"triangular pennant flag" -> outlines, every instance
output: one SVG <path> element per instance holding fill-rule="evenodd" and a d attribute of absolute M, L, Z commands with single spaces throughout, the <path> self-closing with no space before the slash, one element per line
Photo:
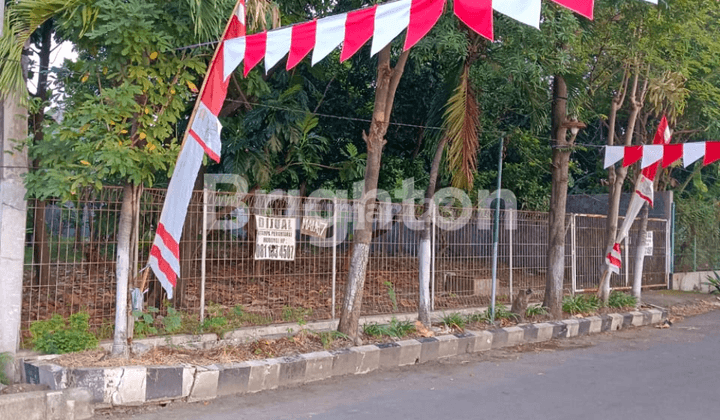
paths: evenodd
<path fill-rule="evenodd" d="M 664 149 L 662 163 L 662 167 L 665 169 L 683 157 L 683 144 L 676 144 L 674 145 L 663 145 Z"/>
<path fill-rule="evenodd" d="M 492 6 L 494 10 L 524 24 L 540 29 L 539 27 L 541 16 L 541 9 L 542 5 L 541 0 L 492 0 Z"/>
<path fill-rule="evenodd" d="M 652 162 L 649 162 L 659 153 L 662 158 L 664 152 L 664 148 L 662 145 L 668 144 L 671 139 L 671 130 L 669 129 L 666 117 L 663 115 L 656 131 L 653 141 L 653 146 L 646 146 L 646 147 L 643 153 L 642 174 L 653 182 L 656 177 L 660 163 L 656 163 L 658 159 Z"/>
<path fill-rule="evenodd" d="M 375 15 L 373 40 L 371 48 L 371 56 L 376 54 L 387 45 L 405 29 L 409 26 L 410 18 L 411 0 L 401 0 L 394 2 L 386 3 L 378 6 Z"/>
<path fill-rule="evenodd" d="M 698 142 L 694 143 L 684 143 L 683 164 L 685 168 L 686 168 L 696 161 L 703 157 L 705 154 L 705 142 Z"/>
<path fill-rule="evenodd" d="M 493 13 L 492 0 L 454 0 L 454 13 L 460 20 L 477 33 L 492 41 L 493 39 Z"/>
<path fill-rule="evenodd" d="M 363 9 L 348 13 L 345 28 L 345 37 L 341 54 L 340 61 L 342 62 L 348 59 L 353 55 L 372 37 L 374 30 L 374 18 L 377 5 L 369 8 Z"/>
<path fill-rule="evenodd" d="M 643 146 L 628 146 L 630 147 L 625 147 L 623 159 L 623 167 L 629 166 L 637 162 L 642 158 L 643 152 Z"/>
<path fill-rule="evenodd" d="M 292 35 L 292 27 L 287 27 L 267 32 L 265 60 L 265 71 L 266 73 L 280 61 L 290 50 Z"/>
<path fill-rule="evenodd" d="M 289 70 L 296 66 L 310 51 L 315 45 L 317 21 L 315 20 L 309 22 L 293 26 L 292 31 L 292 38 L 290 50 L 287 62 L 286 69 Z"/>
<path fill-rule="evenodd" d="M 703 164 L 708 165 L 719 160 L 720 160 L 720 142 L 706 142 L 706 151 L 704 160 Z"/>
<path fill-rule="evenodd" d="M 593 6 L 594 0 L 552 0 L 559 4 L 592 20 L 593 18 Z"/>
<path fill-rule="evenodd" d="M 605 156 L 604 167 L 605 169 L 613 165 L 617 162 L 623 158 L 624 152 L 624 146 L 605 146 Z"/>
<path fill-rule="evenodd" d="M 246 44 L 244 64 L 244 76 L 247 76 L 251 69 L 259 63 L 265 55 L 266 47 L 267 32 L 263 32 L 251 35 L 246 37 Z"/>
<path fill-rule="evenodd" d="M 442 14 L 445 3 L 445 0 L 413 0 L 411 6 L 409 23 L 405 41 L 404 50 L 407 50 L 416 44 L 419 40 L 423 38 L 437 22 Z"/>
<path fill-rule="evenodd" d="M 668 144 L 671 138 L 671 131 L 668 124 L 666 117 L 663 115 L 657 129 L 656 133 L 654 137 L 653 144 L 657 145 L 662 144 Z"/>
<path fill-rule="evenodd" d="M 345 30 L 347 14 L 343 14 L 331 16 L 326 18 L 318 19 L 316 29 L 315 46 L 313 52 L 311 64 L 314 65 L 324 58 L 342 43 L 345 37 Z"/>
<path fill-rule="evenodd" d="M 223 76 L 225 81 L 231 75 L 243 60 L 245 56 L 246 37 L 238 37 L 224 42 L 224 67 Z"/>
<path fill-rule="evenodd" d="M 647 168 L 662 159 L 664 150 L 662 145 L 647 145 L 643 147 L 643 151 L 641 167 L 643 169 Z"/>

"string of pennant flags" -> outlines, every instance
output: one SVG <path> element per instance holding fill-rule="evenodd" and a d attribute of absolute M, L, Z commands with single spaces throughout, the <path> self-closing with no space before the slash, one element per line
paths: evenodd
<path fill-rule="evenodd" d="M 604 164 L 604 168 L 607 168 L 622 160 L 622 166 L 626 167 L 641 161 L 641 168 L 644 169 L 653 165 L 659 162 L 663 168 L 667 168 L 682 159 L 682 163 L 685 168 L 702 159 L 703 165 L 708 165 L 720 160 L 720 141 L 708 141 L 704 142 L 696 142 L 680 144 L 628 146 L 606 146 L 605 151 Z"/>
<path fill-rule="evenodd" d="M 312 52 L 311 64 L 315 65 L 341 46 L 340 60 L 345 61 L 356 53 L 372 38 L 371 55 L 377 54 L 405 31 L 404 50 L 408 50 L 423 38 L 435 26 L 443 12 L 447 0 L 398 0 L 272 30 L 246 35 L 245 14 L 245 0 L 238 0 L 212 60 L 198 97 L 168 189 L 150 255 L 149 265 L 171 300 L 180 272 L 180 239 L 194 183 L 205 155 L 219 163 L 222 148 L 220 135 L 222 127 L 218 117 L 226 98 L 230 77 L 243 62 L 244 77 L 263 60 L 266 73 L 287 56 L 286 69 L 292 69 Z M 493 41 L 493 13 L 497 12 L 526 25 L 540 28 L 542 0 L 453 0 L 454 15 L 474 31 Z M 594 0 L 551 0 L 589 19 L 593 18 Z M 643 0 L 656 5 L 658 0 Z"/>

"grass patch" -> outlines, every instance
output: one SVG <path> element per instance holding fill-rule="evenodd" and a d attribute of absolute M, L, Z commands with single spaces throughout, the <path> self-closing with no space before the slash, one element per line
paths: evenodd
<path fill-rule="evenodd" d="M 9 353 L 0 353 L 0 384 L 9 385 L 10 383 L 9 379 L 6 374 L 6 367 L 8 364 L 13 362 L 13 356 Z"/>

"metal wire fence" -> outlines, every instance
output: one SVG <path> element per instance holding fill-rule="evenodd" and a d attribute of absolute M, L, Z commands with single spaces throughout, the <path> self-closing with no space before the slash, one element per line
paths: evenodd
<path fill-rule="evenodd" d="M 181 274 L 172 304 L 177 309 L 197 316 L 206 311 L 240 306 L 257 324 L 294 321 L 300 316 L 310 321 L 338 317 L 350 265 L 353 234 L 360 225 L 358 201 L 265 194 L 238 195 L 206 191 L 193 193 L 181 243 Z M 23 330 L 27 330 L 32 322 L 58 314 L 66 316 L 81 310 L 89 312 L 93 328 L 111 331 L 115 307 L 115 252 L 122 188 L 106 188 L 99 192 L 87 192 L 73 202 L 30 202 L 24 280 Z M 434 309 L 447 310 L 486 305 L 491 293 L 494 209 L 439 207 L 431 212 L 432 300 Z M 423 205 L 379 203 L 372 224 L 373 235 L 363 297 L 363 314 L 384 314 L 416 311 L 418 298 L 418 253 L 421 234 Z M 547 271 L 548 213 L 500 210 L 497 300 L 508 304 L 518 290 L 532 289 L 537 300 L 543 297 Z M 572 214 L 567 216 L 565 287 L 567 293 L 596 288 L 602 271 L 605 217 Z M 148 188 L 142 192 L 139 212 L 135 216 L 136 250 L 131 257 L 134 277 L 146 264 L 166 191 Z M 258 217 L 292 220 L 292 257 L 285 260 L 257 260 Z M 652 237 L 652 254 L 645 258 L 644 285 L 665 285 L 669 272 L 669 233 L 667 221 L 652 219 L 647 225 Z M 613 288 L 631 285 L 636 236 L 632 231 L 623 273 L 613 277 Z M 145 291 L 145 302 L 161 309 L 167 304 L 157 281 L 151 281 Z M 311 233 L 301 228 L 304 219 L 319 221 L 323 228 Z"/>

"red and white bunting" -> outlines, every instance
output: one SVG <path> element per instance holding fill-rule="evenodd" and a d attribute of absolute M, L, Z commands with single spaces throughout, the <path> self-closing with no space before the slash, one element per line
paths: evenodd
<path fill-rule="evenodd" d="M 708 165 L 720 160 L 720 142 L 713 141 L 711 142 L 699 142 L 671 145 L 656 145 L 634 146 L 625 147 L 623 146 L 605 146 L 604 168 L 607 168 L 622 160 L 623 167 L 629 166 L 641 160 L 643 168 L 652 167 L 653 164 L 661 164 L 665 168 L 682 159 L 685 168 L 703 158 L 703 165 Z"/>
<path fill-rule="evenodd" d="M 405 50 L 411 48 L 431 30 L 442 14 L 446 0 L 398 0 L 373 6 L 269 31 L 249 35 L 242 40 L 229 37 L 225 40 L 223 76 L 227 79 L 239 64 L 244 62 L 244 76 L 264 58 L 266 73 L 288 55 L 286 69 L 292 69 L 313 50 L 311 64 L 315 65 L 341 45 L 340 62 L 349 59 L 372 38 L 371 55 L 375 55 L 406 30 Z M 455 15 L 470 28 L 488 39 L 493 40 L 493 12 L 496 11 L 524 24 L 539 28 L 541 17 L 542 0 L 453 0 Z M 592 19 L 594 0 L 552 0 L 566 8 Z"/>

